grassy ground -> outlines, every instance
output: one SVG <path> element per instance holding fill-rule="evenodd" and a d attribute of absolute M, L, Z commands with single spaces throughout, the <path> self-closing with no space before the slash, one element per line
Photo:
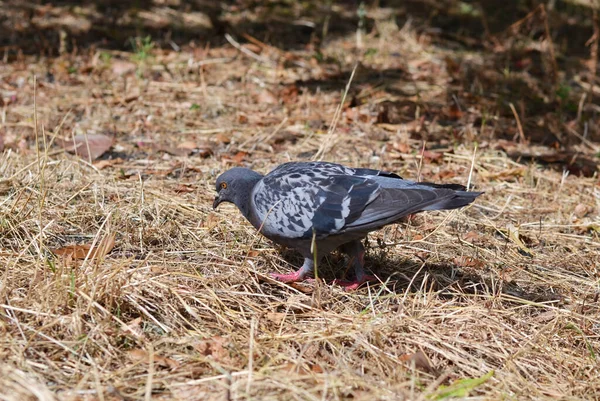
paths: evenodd
<path fill-rule="evenodd" d="M 129 52 L 96 48 L 46 58 L 30 54 L 8 58 L 1 68 L 0 246 L 0 398 L 4 400 L 106 400 L 163 399 L 199 400 L 292 399 L 304 400 L 491 399 L 600 399 L 600 303 L 599 187 L 596 173 L 599 106 L 589 99 L 598 89 L 586 84 L 586 55 L 565 55 L 563 48 L 526 31 L 509 30 L 475 46 L 458 34 L 447 40 L 417 20 L 398 22 L 389 8 L 368 9 L 369 27 L 322 38 L 322 43 L 284 49 L 238 35 L 212 47 L 187 45 L 179 49 L 162 49 L 140 36 Z M 212 211 L 215 175 L 236 164 L 266 172 L 281 162 L 314 158 L 389 170 L 408 178 L 469 184 L 487 193 L 461 211 L 420 214 L 405 225 L 388 227 L 370 236 L 367 263 L 385 282 L 350 293 L 325 283 L 286 286 L 268 279 L 269 271 L 289 272 L 300 264 L 297 254 L 277 248 L 256 233 L 231 205 Z M 112 148 L 95 160 L 65 152 L 70 140 L 84 141 L 86 149 L 103 148 L 101 134 L 112 139 Z M 343 274 L 344 259 L 333 255 L 320 270 L 327 283 Z"/>

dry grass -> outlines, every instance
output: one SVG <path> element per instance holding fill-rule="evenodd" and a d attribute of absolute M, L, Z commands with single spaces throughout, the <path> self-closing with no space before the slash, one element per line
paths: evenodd
<path fill-rule="evenodd" d="M 497 131 L 518 131 L 511 117 L 491 119 L 486 126 L 466 125 L 462 140 L 436 142 L 447 149 L 442 158 L 418 160 L 422 141 L 410 138 L 416 116 L 406 115 L 406 124 L 376 124 L 378 104 L 399 98 L 387 89 L 417 91 L 420 104 L 445 106 L 449 78 L 443 64 L 448 51 L 435 47 L 408 27 L 400 30 L 382 16 L 379 28 L 389 40 L 365 36 L 365 47 L 377 49 L 377 56 L 362 62 L 374 71 L 401 67 L 407 76 L 370 83 L 360 68 L 356 71 L 354 96 L 365 101 L 364 105 L 344 109 L 335 132 L 329 137 L 326 129 L 340 101 L 348 74 L 343 76 L 334 91 L 309 90 L 293 83 L 335 75 L 335 65 L 314 63 L 299 50 L 292 65 L 263 63 L 230 47 L 178 53 L 154 50 L 152 57 L 124 73 L 120 53 L 101 52 L 38 62 L 32 57 L 3 66 L 3 91 L 17 99 L 4 107 L 0 126 L 8 147 L 0 158 L 0 396 L 4 400 L 256 399 L 341 400 L 443 399 L 442 385 L 492 372 L 493 376 L 470 392 L 470 399 L 600 399 L 600 303 L 600 252 L 597 178 L 567 176 L 540 166 L 516 162 L 492 145 Z M 405 226 L 388 227 L 370 238 L 367 263 L 388 282 L 350 293 L 325 284 L 290 287 L 267 279 L 267 272 L 291 270 L 299 261 L 291 252 L 281 252 L 255 233 L 232 206 L 211 211 L 215 174 L 238 162 L 265 172 L 282 161 L 310 158 L 326 142 L 324 158 L 350 165 L 382 167 L 414 179 L 419 169 L 423 179 L 467 183 L 474 147 L 468 137 L 481 138 L 472 179 L 477 189 L 487 191 L 473 206 L 456 212 L 422 214 Z M 50 144 L 77 133 L 111 132 L 117 135 L 110 162 L 91 164 Z M 112 252 L 81 260 L 54 256 L 52 251 L 69 244 L 97 244 L 113 234 L 116 239 Z M 322 52 L 352 71 L 354 36 L 329 42 Z M 165 154 L 187 140 L 214 153 L 208 157 Z M 343 261 L 334 256 L 321 269 L 328 280 L 343 271 Z M 447 135 L 446 127 L 427 119 L 428 133 Z M 260 55 L 275 61 L 287 55 L 270 47 Z M 54 72 L 55 82 L 44 79 L 48 67 Z M 33 75 L 39 80 L 34 100 Z"/>

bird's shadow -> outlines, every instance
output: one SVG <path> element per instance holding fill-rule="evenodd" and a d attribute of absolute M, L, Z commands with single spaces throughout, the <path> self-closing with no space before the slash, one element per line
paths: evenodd
<path fill-rule="evenodd" d="M 464 268 L 448 263 L 434 263 L 424 262 L 416 258 L 408 258 L 377 250 L 370 250 L 365 257 L 365 270 L 376 275 L 383 284 L 374 285 L 385 285 L 389 291 L 399 294 L 423 292 L 436 292 L 440 297 L 449 298 L 457 298 L 476 295 L 491 296 L 503 295 L 532 302 L 562 302 L 562 295 L 551 291 L 542 286 L 526 289 L 511 281 L 504 280 L 500 277 L 494 277 L 494 273 L 484 266 L 480 268 Z M 318 268 L 318 277 L 328 283 L 332 283 L 334 279 L 344 278 L 349 279 L 354 277 L 352 269 L 348 269 L 347 262 L 347 257 L 339 252 L 333 252 L 321 262 Z M 291 265 L 298 267 L 302 264 L 303 258 L 295 251 L 288 249 L 281 249 L 281 257 Z"/>

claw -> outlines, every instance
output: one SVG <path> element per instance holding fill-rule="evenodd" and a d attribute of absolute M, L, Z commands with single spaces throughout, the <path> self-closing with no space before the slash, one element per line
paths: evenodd
<path fill-rule="evenodd" d="M 286 274 L 272 273 L 269 275 L 274 279 L 284 283 L 291 283 L 304 281 L 305 277 L 303 277 L 305 276 L 298 271 L 296 272 Z"/>
<path fill-rule="evenodd" d="M 364 275 L 361 280 L 333 280 L 333 284 L 343 287 L 345 291 L 353 291 L 358 289 L 359 287 L 368 282 L 376 282 L 380 280 L 377 277 L 372 275 Z"/>

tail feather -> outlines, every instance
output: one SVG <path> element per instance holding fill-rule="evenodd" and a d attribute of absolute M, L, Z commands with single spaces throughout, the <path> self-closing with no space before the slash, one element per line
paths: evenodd
<path fill-rule="evenodd" d="M 454 197 L 446 198 L 421 210 L 447 210 L 460 208 L 466 206 L 474 201 L 479 195 L 483 194 L 483 192 L 468 192 L 463 190 L 459 190 L 455 192 Z M 448 185 L 459 185 L 457 184 L 445 184 Z"/>

